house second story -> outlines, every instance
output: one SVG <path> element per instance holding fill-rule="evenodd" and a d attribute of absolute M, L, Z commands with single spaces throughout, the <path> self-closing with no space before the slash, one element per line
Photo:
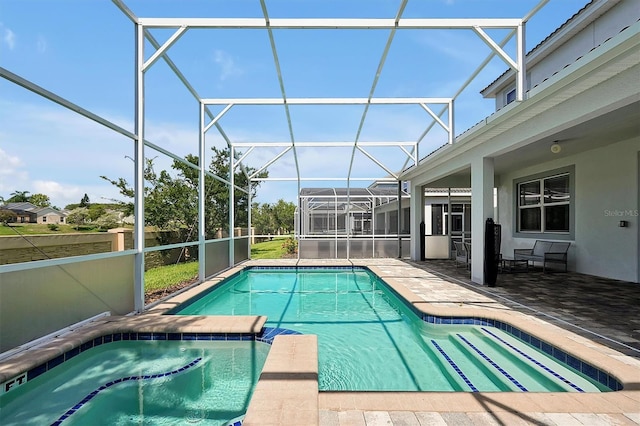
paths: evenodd
<path fill-rule="evenodd" d="M 622 31 L 640 20 L 640 0 L 591 0 L 563 24 L 530 51 L 526 54 L 526 91 L 530 90 L 572 64 L 581 57 L 595 49 Z M 508 70 L 480 92 L 486 98 L 495 98 L 496 110 L 499 110 L 516 99 L 516 88 L 515 74 L 514 70 Z"/>

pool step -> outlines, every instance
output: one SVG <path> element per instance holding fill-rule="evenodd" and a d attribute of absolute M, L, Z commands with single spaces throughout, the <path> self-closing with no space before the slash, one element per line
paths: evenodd
<path fill-rule="evenodd" d="M 559 391 L 557 392 L 565 391 L 566 389 L 531 366 L 516 353 L 510 352 L 508 348 L 503 347 L 500 342 L 491 342 L 473 335 L 467 334 L 466 335 L 456 334 L 455 338 L 463 345 L 476 357 L 478 363 L 486 365 L 493 372 L 497 375 L 499 380 L 515 392 Z"/>
<path fill-rule="evenodd" d="M 525 367 L 529 371 L 533 370 L 542 377 L 546 378 L 547 383 L 552 383 L 563 391 L 578 392 L 593 391 L 598 390 L 596 386 L 574 372 L 571 368 L 512 336 L 493 329 L 482 327 L 483 340 L 492 344 L 497 344 L 503 351 L 507 351 L 511 356 L 516 357 Z"/>
<path fill-rule="evenodd" d="M 453 343 L 467 359 L 474 360 L 473 365 L 480 371 L 492 382 L 498 387 L 500 391 L 521 391 L 526 392 L 529 390 L 504 369 L 490 358 L 486 353 L 471 342 L 464 336 L 458 334 L 449 338 Z"/>
<path fill-rule="evenodd" d="M 498 330 L 483 327 L 482 331 L 467 333 L 456 333 L 447 339 L 431 340 L 431 344 L 442 365 L 462 390 L 471 391 L 503 391 L 526 392 L 551 391 L 572 392 L 598 391 L 596 387 L 586 379 L 576 374 L 570 368 L 538 351 L 521 341 Z"/>

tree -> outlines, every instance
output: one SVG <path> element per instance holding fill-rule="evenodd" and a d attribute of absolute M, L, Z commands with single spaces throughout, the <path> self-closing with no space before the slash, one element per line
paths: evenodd
<path fill-rule="evenodd" d="M 252 210 L 252 224 L 256 229 L 256 233 L 264 235 L 269 234 L 289 234 L 294 228 L 294 221 L 296 205 L 291 202 L 286 202 L 281 199 L 274 204 L 262 203 L 264 204 L 254 203 Z"/>
<path fill-rule="evenodd" d="M 80 202 L 79 206 L 82 207 L 89 207 L 90 203 L 90 201 L 88 195 L 85 193 Z"/>
<path fill-rule="evenodd" d="M 8 203 L 23 202 L 27 202 L 30 200 L 27 194 L 31 193 L 28 191 L 15 191 L 10 194 L 10 198 L 5 201 Z"/>
<path fill-rule="evenodd" d="M 254 226 L 258 235 L 268 235 L 275 234 L 278 226 L 271 205 L 267 203 L 260 204 L 258 203 L 253 203 L 252 210 L 252 226 Z"/>
<path fill-rule="evenodd" d="M 89 216 L 90 221 L 94 221 L 107 214 L 108 214 L 106 209 L 104 205 L 96 204 L 91 204 L 87 206 L 86 206 L 88 210 Z"/>
<path fill-rule="evenodd" d="M 73 210 L 68 214 L 67 219 L 68 223 L 76 225 L 75 230 L 79 230 L 80 225 L 84 225 L 89 217 L 88 209 L 83 207 L 78 208 Z"/>
<path fill-rule="evenodd" d="M 112 229 L 118 227 L 119 223 L 119 218 L 117 213 L 106 213 L 95 220 L 95 224 L 99 229 L 101 231 L 107 231 L 108 229 Z"/>
<path fill-rule="evenodd" d="M 286 234 L 291 232 L 294 228 L 295 216 L 296 205 L 291 202 L 286 202 L 280 198 L 273 206 L 272 208 L 278 228 L 281 232 Z"/>
<path fill-rule="evenodd" d="M 50 199 L 47 195 L 39 193 L 35 194 L 34 194 L 30 197 L 29 198 L 29 202 L 39 207 L 50 207 L 51 205 Z"/>
<path fill-rule="evenodd" d="M 145 186 L 144 192 L 145 224 L 167 230 L 187 229 L 194 233 L 197 229 L 198 207 L 198 191 L 199 171 L 183 162 L 174 160 L 171 168 L 178 173 L 174 178 L 165 169 L 158 174 L 154 169 L 153 159 L 146 159 L 144 172 Z M 212 174 L 229 181 L 229 149 L 218 149 L 213 147 L 212 159 L 205 177 L 205 227 L 208 238 L 214 238 L 216 232 L 219 228 L 228 229 L 229 215 L 228 203 L 229 195 L 228 185 L 213 177 Z M 235 201 L 235 226 L 246 226 L 248 219 L 248 196 L 243 192 L 237 189 L 234 193 Z M 122 195 L 129 199 L 134 199 L 134 190 L 124 178 L 114 180 L 100 176 L 117 187 Z M 240 188 L 247 187 L 248 178 L 239 168 L 234 174 L 234 184 Z M 197 156 L 189 154 L 184 158 L 187 162 L 197 166 L 199 161 Z M 128 214 L 133 213 L 133 202 L 120 202 Z M 251 195 L 255 197 L 258 184 L 253 183 Z M 268 177 L 268 172 L 262 172 L 257 177 Z M 250 174 L 256 170 L 247 167 L 247 173 Z"/>

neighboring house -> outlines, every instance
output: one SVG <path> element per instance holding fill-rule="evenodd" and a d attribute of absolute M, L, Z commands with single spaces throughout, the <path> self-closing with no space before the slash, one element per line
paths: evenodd
<path fill-rule="evenodd" d="M 485 220 L 490 216 L 502 225 L 502 255 L 511 257 L 515 248 L 532 248 L 536 239 L 570 241 L 569 269 L 581 273 L 640 283 L 640 231 L 639 221 L 640 177 L 640 2 L 636 0 L 593 0 L 526 55 L 527 85 L 524 101 L 514 101 L 515 75 L 510 71 L 503 74 L 482 91 L 483 96 L 496 99 L 496 112 L 456 138 L 455 142 L 436 151 L 402 174 L 401 179 L 411 181 L 411 194 L 424 194 L 424 188 L 471 187 L 471 230 L 472 258 L 471 277 L 474 282 L 484 283 L 483 257 Z M 412 260 L 420 259 L 419 225 L 425 218 L 424 199 L 413 196 L 411 202 Z"/>
<path fill-rule="evenodd" d="M 17 215 L 16 222 L 20 223 L 61 224 L 66 222 L 66 213 L 62 212 L 50 207 L 40 207 L 28 202 L 21 202 L 19 203 L 8 203 L 3 206 L 3 208 L 13 211 Z"/>

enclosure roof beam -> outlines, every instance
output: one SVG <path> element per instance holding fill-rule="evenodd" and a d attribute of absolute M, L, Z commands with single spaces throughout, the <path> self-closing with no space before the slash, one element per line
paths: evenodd
<path fill-rule="evenodd" d="M 251 181 L 317 181 L 345 181 L 348 179 L 345 177 L 343 178 L 329 177 L 277 177 L 266 177 L 268 178 L 251 179 Z M 397 179 L 393 178 L 366 177 L 365 177 L 351 177 L 350 180 L 355 181 L 370 181 L 385 182 L 397 182 Z"/>
<path fill-rule="evenodd" d="M 298 147 L 352 147 L 355 142 L 347 142 L 335 141 L 331 142 L 327 141 L 318 141 L 314 142 L 297 142 L 294 144 Z M 233 147 L 285 147 L 292 146 L 292 142 L 234 142 Z M 389 147 L 415 146 L 416 142 L 411 141 L 399 142 L 393 141 L 395 142 L 358 142 L 359 147 L 360 146 Z"/>
<path fill-rule="evenodd" d="M 515 28 L 523 22 L 521 18 L 486 18 L 482 19 L 472 18 L 406 18 L 402 19 L 374 18 L 280 18 L 269 19 L 265 16 L 265 18 L 211 18 L 207 17 L 195 18 L 156 18 L 152 17 L 138 18 L 138 22 L 147 28 L 177 28 L 183 26 L 191 28 L 230 29 L 329 29 L 374 29 L 383 30 L 406 29 L 469 29 L 478 25 L 484 28 L 500 29 Z"/>
<path fill-rule="evenodd" d="M 225 99 L 207 98 L 201 100 L 206 105 L 224 105 L 228 104 L 241 105 L 281 105 L 285 104 L 290 105 L 350 105 L 373 104 L 385 105 L 402 104 L 443 104 L 448 105 L 452 98 L 444 98 L 440 97 L 434 98 L 429 97 L 405 98 L 307 98 L 226 98 Z"/>

